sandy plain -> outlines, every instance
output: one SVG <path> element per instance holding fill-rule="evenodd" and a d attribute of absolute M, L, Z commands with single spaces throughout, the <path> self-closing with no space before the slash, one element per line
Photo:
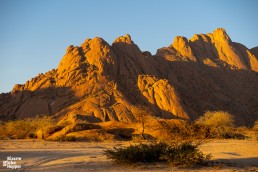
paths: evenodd
<path fill-rule="evenodd" d="M 22 167 L 17 171 L 72 171 L 76 172 L 85 171 L 106 171 L 113 172 L 117 171 L 121 172 L 150 171 L 164 172 L 167 171 L 258 171 L 258 141 L 246 140 L 210 140 L 201 146 L 201 150 L 207 154 L 212 153 L 212 161 L 209 166 L 199 166 L 191 168 L 186 168 L 172 167 L 165 163 L 158 163 L 133 165 L 123 165 L 114 163 L 112 160 L 107 159 L 103 152 L 106 149 L 116 146 L 124 146 L 136 143 L 130 142 L 56 142 L 33 140 L 0 140 L 0 161 L 1 159 L 0 171 L 11 171 L 4 166 L 3 166 L 2 162 L 6 160 L 8 156 L 15 157 L 21 157 L 21 160 L 15 161 Z"/>

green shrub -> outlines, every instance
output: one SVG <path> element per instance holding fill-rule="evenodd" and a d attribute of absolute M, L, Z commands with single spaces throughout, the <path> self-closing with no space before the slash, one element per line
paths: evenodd
<path fill-rule="evenodd" d="M 198 149 L 198 145 L 191 142 L 185 142 L 183 143 L 172 146 L 168 146 L 164 154 L 164 158 L 172 165 L 175 166 L 184 166 L 182 167 L 192 166 L 198 164 L 200 164 L 206 160 L 210 159 L 210 155 L 205 155 Z"/>
<path fill-rule="evenodd" d="M 125 147 L 118 148 L 114 147 L 114 149 L 109 149 L 105 151 L 106 156 L 110 159 L 112 159 L 120 163 L 129 163 L 146 162 L 148 163 L 153 162 L 160 161 L 160 158 L 164 149 L 167 146 L 163 143 L 150 143 L 152 144 L 147 144 L 131 145 L 128 147 L 123 148 Z"/>
<path fill-rule="evenodd" d="M 141 162 L 146 163 L 162 161 L 166 161 L 174 166 L 191 166 L 202 163 L 211 157 L 205 155 L 198 149 L 198 145 L 191 142 L 182 143 L 171 145 L 169 145 L 163 142 L 154 142 L 154 143 L 134 145 L 130 145 L 129 147 L 124 147 L 111 149 L 105 150 L 105 154 L 107 158 L 112 159 L 119 163 L 124 163 L 128 164 Z"/>

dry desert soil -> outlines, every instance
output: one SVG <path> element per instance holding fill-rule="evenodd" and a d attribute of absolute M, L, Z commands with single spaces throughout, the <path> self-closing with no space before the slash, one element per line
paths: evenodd
<path fill-rule="evenodd" d="M 156 171 L 160 172 L 167 171 L 258 171 L 258 141 L 244 140 L 211 140 L 201 146 L 201 148 L 205 154 L 212 153 L 212 163 L 208 166 L 201 166 L 190 168 L 171 167 L 165 163 L 141 164 L 134 166 L 116 164 L 111 160 L 107 159 L 103 154 L 103 150 L 119 145 L 124 145 L 135 144 L 131 142 L 115 142 L 111 143 L 101 142 L 96 143 L 82 142 L 55 142 L 32 140 L 9 140 L 3 141 L 0 141 L 0 160 L 5 161 L 8 156 L 17 157 L 21 157 L 22 161 L 16 161 L 21 167 L 20 171 L 73 171 L 77 172 L 84 171 L 107 171 L 112 172 L 117 171 L 121 172 L 150 171 Z M 0 171 L 11 171 L 3 166 L 1 161 Z"/>

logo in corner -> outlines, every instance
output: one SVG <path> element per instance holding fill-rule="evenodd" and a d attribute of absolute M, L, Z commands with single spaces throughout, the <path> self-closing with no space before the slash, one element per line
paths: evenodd
<path fill-rule="evenodd" d="M 20 157 L 16 157 L 8 156 L 4 162 L 3 160 L 3 167 L 5 167 L 9 169 L 20 169 L 21 167 L 22 166 L 18 163 L 16 163 L 22 160 L 22 158 Z"/>

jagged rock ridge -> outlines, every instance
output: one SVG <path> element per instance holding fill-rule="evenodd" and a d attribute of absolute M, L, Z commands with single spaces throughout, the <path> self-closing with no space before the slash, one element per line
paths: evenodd
<path fill-rule="evenodd" d="M 11 93 L 0 94 L 0 115 L 3 120 L 30 117 L 40 114 L 54 115 L 61 120 L 73 118 L 79 118 L 89 122 L 114 121 L 131 122 L 135 121 L 142 106 L 147 107 L 153 115 L 163 118 L 174 118 L 190 120 L 194 120 L 208 110 L 223 110 L 233 113 L 239 123 L 248 124 L 255 120 L 258 115 L 258 73 L 257 47 L 250 50 L 241 44 L 232 42 L 224 29 L 218 28 L 213 33 L 196 35 L 189 39 L 178 36 L 170 46 L 158 49 L 155 56 L 148 52 L 142 52 L 139 48 L 131 39 L 130 35 L 121 36 L 110 45 L 101 38 L 88 39 L 80 46 L 69 46 L 58 67 L 44 74 L 39 75 L 22 85 L 15 85 Z"/>
<path fill-rule="evenodd" d="M 250 53 L 253 51 L 247 48 L 243 45 L 238 43 L 232 42 L 230 38 L 226 33 L 225 29 L 219 28 L 212 33 L 204 34 L 197 35 L 196 33 L 189 41 L 187 38 L 179 36 L 175 38 L 174 42 L 170 47 L 162 48 L 157 51 L 157 55 L 165 57 L 168 60 L 173 61 L 177 60 L 181 60 L 188 61 L 186 60 L 197 61 L 208 65 L 215 66 L 228 65 L 232 68 L 243 69 L 249 69 L 253 70 L 257 72 L 258 70 L 258 61 L 254 54 Z"/>

